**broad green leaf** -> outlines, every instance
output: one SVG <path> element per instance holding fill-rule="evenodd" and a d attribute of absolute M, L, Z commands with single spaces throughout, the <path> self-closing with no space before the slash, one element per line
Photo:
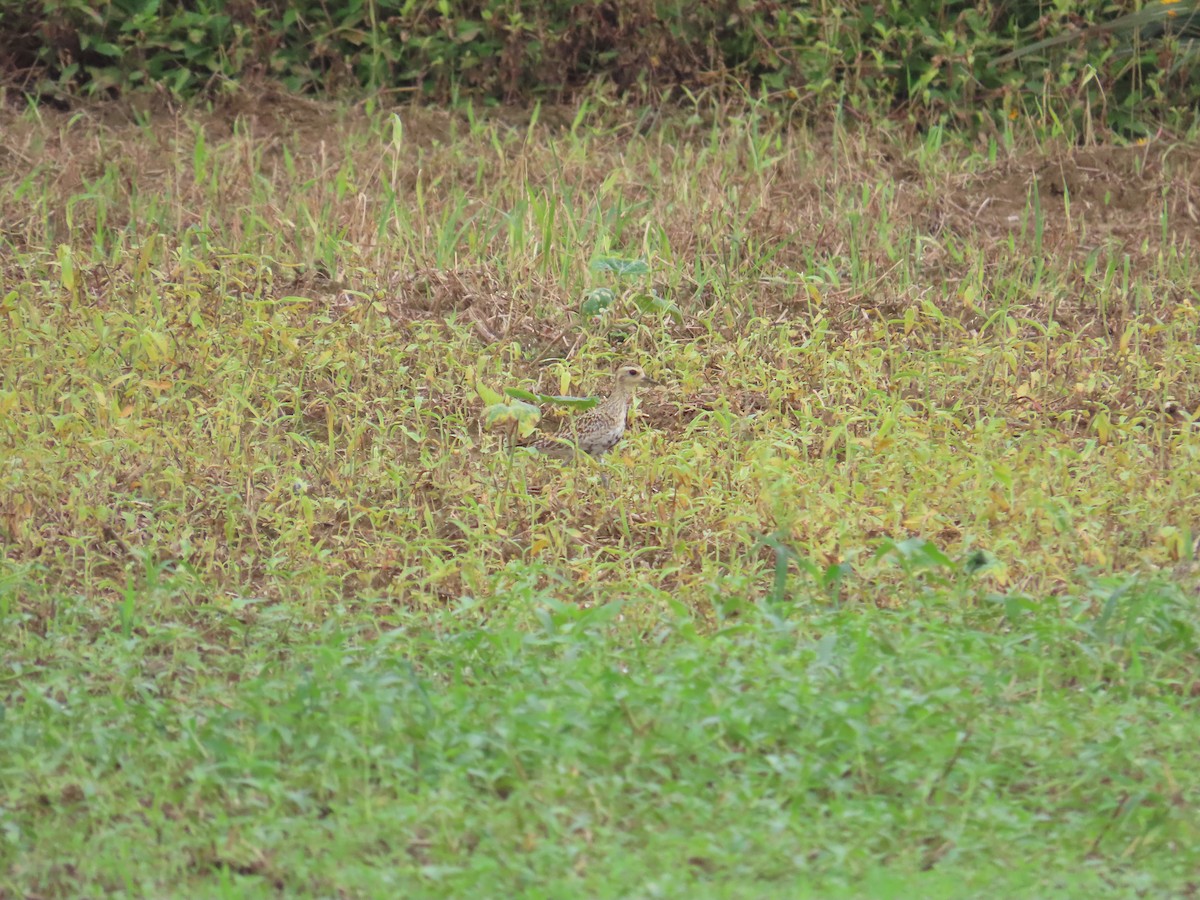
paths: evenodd
<path fill-rule="evenodd" d="M 931 541 L 925 540 L 919 552 L 919 558 L 931 566 L 938 568 L 953 568 L 955 563 L 939 548 Z"/>
<path fill-rule="evenodd" d="M 653 292 L 635 294 L 632 299 L 634 303 L 642 313 L 661 315 L 668 315 L 677 323 L 681 323 L 683 319 L 682 311 L 674 303 L 659 296 Z"/>
<path fill-rule="evenodd" d="M 598 272 L 610 272 L 623 277 L 648 274 L 650 270 L 649 266 L 643 259 L 631 259 L 616 257 L 602 257 L 592 261 L 591 270 Z"/>
<path fill-rule="evenodd" d="M 548 404 L 578 410 L 587 410 L 597 405 L 601 399 L 594 397 L 575 397 L 548 395 L 536 393 L 517 388 L 506 388 L 504 393 L 511 397 L 532 403 Z"/>
<path fill-rule="evenodd" d="M 588 291 L 581 305 L 581 314 L 588 318 L 601 315 L 611 307 L 616 298 L 615 292 L 610 288 L 600 287 Z"/>
<path fill-rule="evenodd" d="M 540 418 L 540 412 L 537 407 L 520 401 L 509 404 L 499 403 L 489 405 L 485 411 L 485 425 L 490 428 L 500 425 L 516 425 L 518 434 L 523 437 L 527 437 L 533 433 Z"/>

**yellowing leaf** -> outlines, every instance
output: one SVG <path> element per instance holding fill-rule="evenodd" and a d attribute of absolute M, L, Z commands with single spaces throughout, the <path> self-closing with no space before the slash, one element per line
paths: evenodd
<path fill-rule="evenodd" d="M 503 405 L 504 398 L 501 394 L 493 390 L 481 382 L 476 382 L 475 389 L 484 403 L 489 406 L 498 405 Z"/>
<path fill-rule="evenodd" d="M 533 433 L 540 418 L 540 412 L 537 407 L 520 401 L 515 401 L 511 403 L 496 403 L 489 405 L 485 411 L 485 425 L 489 428 L 499 426 L 515 426 L 522 437 L 527 437 Z"/>
<path fill-rule="evenodd" d="M 140 334 L 140 341 L 143 349 L 150 361 L 156 363 L 166 359 L 170 359 L 172 355 L 169 340 L 166 335 L 160 332 L 148 329 Z"/>
<path fill-rule="evenodd" d="M 60 268 L 60 277 L 62 285 L 68 292 L 74 294 L 76 289 L 76 283 L 74 263 L 71 248 L 66 244 L 58 246 L 57 255 Z"/>
<path fill-rule="evenodd" d="M 145 277 L 150 268 L 153 257 L 155 252 L 158 234 L 152 233 L 141 246 L 135 270 L 136 275 L 140 278 Z"/>

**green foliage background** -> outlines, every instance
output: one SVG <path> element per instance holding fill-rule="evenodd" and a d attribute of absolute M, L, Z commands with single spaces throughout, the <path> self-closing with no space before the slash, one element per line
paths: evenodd
<path fill-rule="evenodd" d="M 562 97 L 599 78 L 642 98 L 730 88 L 772 93 L 814 115 L 834 107 L 927 121 L 979 123 L 1004 115 L 1017 116 L 1031 104 L 1068 119 L 1089 115 L 1117 129 L 1138 131 L 1149 121 L 1194 108 L 1200 92 L 1192 64 L 1195 6 L 1180 2 L 953 2 L 882 0 L 874 2 L 787 4 L 766 0 L 618 0 L 523 3 L 518 0 L 362 0 L 253 3 L 246 0 L 111 0 L 100 5 L 87 0 L 0 0 L 0 59 L 6 60 L 7 78 L 39 92 L 114 92 L 154 82 L 186 95 L 249 76 L 268 76 L 295 90 L 385 89 L 442 102 L 467 94 L 511 103 Z"/>

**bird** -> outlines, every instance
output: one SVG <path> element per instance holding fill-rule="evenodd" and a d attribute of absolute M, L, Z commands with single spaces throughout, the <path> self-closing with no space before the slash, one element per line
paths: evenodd
<path fill-rule="evenodd" d="M 562 435 L 545 437 L 531 445 L 534 449 L 558 459 L 573 459 L 576 448 L 593 457 L 600 457 L 616 445 L 625 432 L 628 412 L 636 387 L 658 387 L 658 383 L 648 377 L 640 366 L 630 363 L 624 363 L 616 369 L 613 389 L 599 404 L 577 417 L 569 430 L 575 436 L 573 441 Z"/>

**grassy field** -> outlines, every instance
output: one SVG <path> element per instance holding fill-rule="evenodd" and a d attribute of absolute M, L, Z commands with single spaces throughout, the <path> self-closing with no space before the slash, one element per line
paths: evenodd
<path fill-rule="evenodd" d="M 799 129 L 757 107 L 649 116 L 601 102 L 519 116 L 324 106 L 267 94 L 204 111 L 0 111 L 0 649 L 0 897 L 1183 897 L 1200 895 L 1200 611 L 1193 540 L 1200 531 L 1200 186 L 1200 148 L 1190 136 L 1161 135 L 1149 144 L 1072 146 L 1022 127 L 978 139 L 876 126 Z M 642 393 L 629 435 L 605 464 L 561 464 L 516 448 L 485 412 L 506 387 L 564 396 L 600 393 L 623 360 L 637 361 L 664 386 Z M 562 415 L 547 405 L 539 428 L 557 428 Z"/>

